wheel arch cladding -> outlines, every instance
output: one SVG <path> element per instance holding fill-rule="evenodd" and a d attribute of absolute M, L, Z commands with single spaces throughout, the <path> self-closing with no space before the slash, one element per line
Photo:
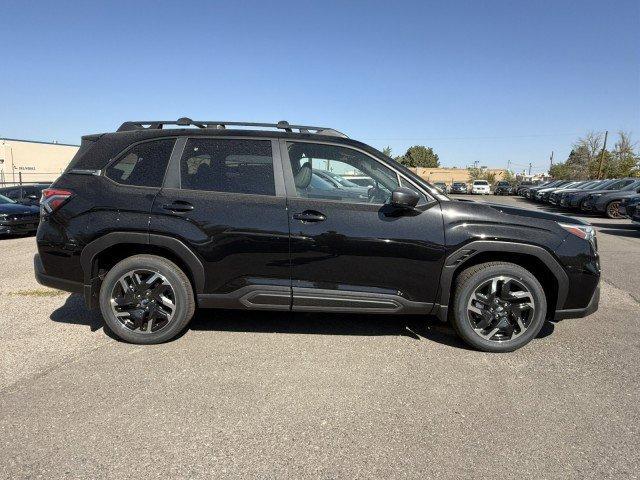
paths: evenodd
<path fill-rule="evenodd" d="M 568 292 L 568 275 L 558 261 L 544 248 L 533 245 L 509 242 L 493 241 L 473 241 L 458 249 L 448 256 L 442 271 L 440 282 L 441 287 L 440 302 L 441 307 L 446 312 L 452 299 L 452 291 L 457 277 L 464 270 L 475 265 L 491 261 L 506 261 L 522 266 L 531 272 L 541 284 L 547 297 L 548 315 L 552 314 L 557 309 L 561 309 L 566 300 Z"/>
<path fill-rule="evenodd" d="M 88 244 L 81 253 L 81 263 L 84 274 L 84 285 L 92 285 L 99 273 L 99 268 L 105 266 L 109 267 L 121 260 L 135 254 L 145 253 L 163 256 L 177 264 L 189 278 L 196 293 L 204 292 L 205 278 L 204 266 L 201 261 L 193 251 L 178 239 L 161 235 L 150 234 L 139 232 L 112 232 Z"/>

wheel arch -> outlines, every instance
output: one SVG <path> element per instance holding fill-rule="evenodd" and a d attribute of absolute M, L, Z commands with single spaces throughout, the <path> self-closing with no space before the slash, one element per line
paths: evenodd
<path fill-rule="evenodd" d="M 542 247 L 521 243 L 486 240 L 478 240 L 466 244 L 447 256 L 442 271 L 440 281 L 439 308 L 435 313 L 441 320 L 446 321 L 452 298 L 452 293 L 456 279 L 462 271 L 472 266 L 490 261 L 505 261 L 521 265 L 532 273 L 540 282 L 548 299 L 548 310 L 547 315 L 553 317 L 553 313 L 564 305 L 568 292 L 568 276 L 564 269 L 552 254 Z"/>
<path fill-rule="evenodd" d="M 195 294 L 203 293 L 205 284 L 205 275 L 203 263 L 191 249 L 181 241 L 175 238 L 162 235 L 150 234 L 139 232 L 112 232 L 87 244 L 82 251 L 80 260 L 84 276 L 84 292 L 85 300 L 90 307 L 96 306 L 98 290 L 101 282 L 100 277 L 101 271 L 107 270 L 117 262 L 132 255 L 144 253 L 162 256 L 174 262 L 185 272 L 192 284 Z"/>

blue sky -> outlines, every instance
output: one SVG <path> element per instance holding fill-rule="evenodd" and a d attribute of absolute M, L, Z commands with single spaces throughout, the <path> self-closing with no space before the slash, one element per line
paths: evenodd
<path fill-rule="evenodd" d="M 82 134 L 113 130 L 124 120 L 191 118 L 219 120 L 277 121 L 284 118 L 291 122 L 334 127 L 379 149 L 389 144 L 397 155 L 413 144 L 433 146 L 445 166 L 465 166 L 477 160 L 483 165 L 506 166 L 508 159 L 518 166 L 533 163 L 535 171 L 545 170 L 552 149 L 559 161 L 567 157 L 571 142 L 589 130 L 627 130 L 640 140 L 640 3 L 636 1 L 423 1 L 221 2 L 8 2 L 0 0 L 3 21 L 0 30 L 0 137 L 78 143 Z"/>

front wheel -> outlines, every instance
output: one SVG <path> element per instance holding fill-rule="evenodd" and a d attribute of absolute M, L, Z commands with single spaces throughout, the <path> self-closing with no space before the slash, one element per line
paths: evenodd
<path fill-rule="evenodd" d="M 545 321 L 547 308 L 546 296 L 540 283 L 532 273 L 518 265 L 506 262 L 489 262 L 469 267 L 458 276 L 454 293 L 452 322 L 456 331 L 465 342 L 478 349 L 489 352 L 508 352 L 520 348 L 537 336 Z"/>
<path fill-rule="evenodd" d="M 109 270 L 102 283 L 100 291 L 100 309 L 107 325 L 118 337 L 128 342 L 139 344 L 154 344 L 170 340 L 183 330 L 192 318 L 195 308 L 195 299 L 191 284 L 187 276 L 177 265 L 163 257 L 152 255 L 135 255 L 121 261 Z"/>

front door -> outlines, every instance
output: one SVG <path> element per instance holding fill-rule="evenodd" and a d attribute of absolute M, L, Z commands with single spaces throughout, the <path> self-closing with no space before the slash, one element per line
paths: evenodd
<path fill-rule="evenodd" d="M 444 254 L 443 222 L 439 204 L 425 195 L 414 211 L 403 211 L 392 207 L 387 203 L 393 190 L 400 185 L 416 188 L 380 161 L 359 150 L 330 144 L 282 141 L 281 146 L 287 189 L 291 238 L 291 270 L 294 310 L 316 310 L 391 312 L 427 313 L 435 301 Z M 367 180 L 364 185 L 349 181 L 350 177 Z M 329 182 L 327 177 L 333 177 L 338 182 Z"/>
<path fill-rule="evenodd" d="M 154 203 L 150 228 L 151 233 L 169 233 L 189 246 L 203 262 L 205 273 L 204 291 L 197 296 L 200 306 L 238 308 L 289 308 L 291 300 L 289 258 L 289 236 L 285 197 L 280 162 L 274 162 L 273 146 L 278 144 L 268 139 L 197 137 L 179 140 L 185 144 L 182 155 L 172 157 L 167 180 Z"/>

